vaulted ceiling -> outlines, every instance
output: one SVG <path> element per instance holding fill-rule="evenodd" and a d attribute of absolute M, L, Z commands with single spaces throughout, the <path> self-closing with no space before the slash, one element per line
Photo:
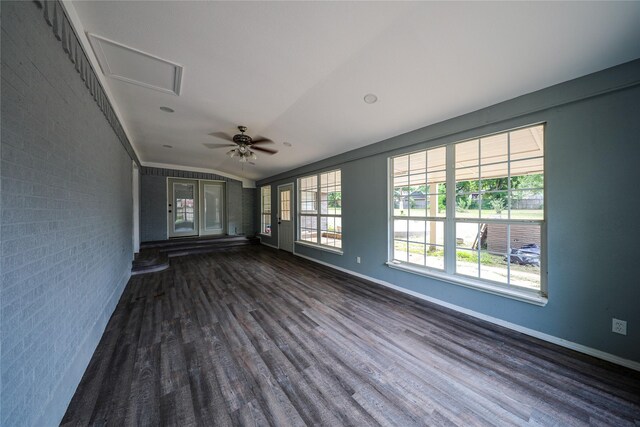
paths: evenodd
<path fill-rule="evenodd" d="M 107 57 L 109 73 L 102 78 L 143 164 L 158 163 L 210 169 L 255 180 L 378 141 L 640 57 L 640 2 L 289 2 L 144 2 L 74 1 L 65 4 L 80 32 L 93 37 L 91 50 Z M 277 154 L 270 156 L 259 153 L 255 165 L 243 164 L 225 155 L 226 148 L 210 149 L 205 144 L 225 142 L 208 134 L 214 132 L 236 133 L 236 125 L 247 125 L 249 135 L 272 138 Z M 121 78 L 124 73 L 148 81 L 146 87 Z M 157 89 L 164 81 L 180 84 L 177 91 Z M 376 94 L 378 102 L 364 103 L 365 94 Z M 162 106 L 175 110 L 172 114 L 159 110 Z"/>

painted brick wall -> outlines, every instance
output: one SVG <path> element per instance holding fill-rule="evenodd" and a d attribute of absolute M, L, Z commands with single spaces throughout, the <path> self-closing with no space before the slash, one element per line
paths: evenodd
<path fill-rule="evenodd" d="M 227 204 L 228 220 L 227 218 L 228 226 L 227 234 L 232 235 L 243 234 L 243 215 L 242 192 L 243 190 L 241 181 L 229 181 L 227 184 Z"/>
<path fill-rule="evenodd" d="M 1 367 L 0 426 L 58 425 L 129 277 L 132 255 L 131 161 L 42 16 L 42 11 L 32 2 L 9 2 L 1 1 L 1 94 L 1 246 L 0 260 L 1 272 Z"/>
<path fill-rule="evenodd" d="M 140 192 L 141 196 L 140 203 L 140 241 L 144 242 L 167 239 L 167 189 L 165 176 L 151 175 L 144 174 L 144 167 L 141 176 L 141 183 Z"/>
<path fill-rule="evenodd" d="M 257 189 L 253 188 L 243 188 L 242 193 L 243 219 L 243 228 L 244 234 L 248 236 L 255 235 L 257 229 L 255 219 L 258 215 L 256 202 L 257 196 Z"/>

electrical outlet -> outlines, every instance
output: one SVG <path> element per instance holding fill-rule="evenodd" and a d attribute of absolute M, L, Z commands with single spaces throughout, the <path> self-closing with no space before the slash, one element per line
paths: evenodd
<path fill-rule="evenodd" d="M 612 332 L 617 333 L 623 335 L 627 335 L 627 322 L 619 319 L 613 318 L 612 321 Z"/>
<path fill-rule="evenodd" d="M 356 257 L 356 261 L 359 265 L 361 263 L 361 259 L 358 255 L 358 257 Z"/>

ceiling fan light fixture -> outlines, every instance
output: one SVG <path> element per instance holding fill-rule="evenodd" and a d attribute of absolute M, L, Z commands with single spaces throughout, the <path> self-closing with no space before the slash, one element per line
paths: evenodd
<path fill-rule="evenodd" d="M 238 155 L 237 151 L 235 150 L 237 149 L 233 149 L 226 153 L 228 156 L 232 158 Z"/>
<path fill-rule="evenodd" d="M 253 151 L 250 151 L 250 153 L 249 158 L 253 160 L 257 160 L 257 156 L 256 155 Z"/>
<path fill-rule="evenodd" d="M 247 156 L 243 156 L 245 155 L 242 156 L 239 158 L 239 162 L 244 163 L 246 163 L 248 161 Z"/>

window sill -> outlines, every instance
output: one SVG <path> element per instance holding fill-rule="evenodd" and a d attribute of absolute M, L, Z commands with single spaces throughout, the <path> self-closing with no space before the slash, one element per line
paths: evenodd
<path fill-rule="evenodd" d="M 269 238 L 273 235 L 264 233 L 259 233 L 259 236 L 264 237 L 269 237 Z"/>
<path fill-rule="evenodd" d="M 343 251 L 340 249 L 332 248 L 334 247 L 325 246 L 304 241 L 295 241 L 295 243 L 302 246 L 306 246 L 312 248 L 328 252 L 340 255 L 343 255 Z"/>
<path fill-rule="evenodd" d="M 529 291 L 522 289 L 510 289 L 497 285 L 459 276 L 455 276 L 440 272 L 412 266 L 398 262 L 389 261 L 385 264 L 391 268 L 427 277 L 437 279 L 449 283 L 512 299 L 540 306 L 544 306 L 548 303 L 548 298 L 535 291 Z"/>

